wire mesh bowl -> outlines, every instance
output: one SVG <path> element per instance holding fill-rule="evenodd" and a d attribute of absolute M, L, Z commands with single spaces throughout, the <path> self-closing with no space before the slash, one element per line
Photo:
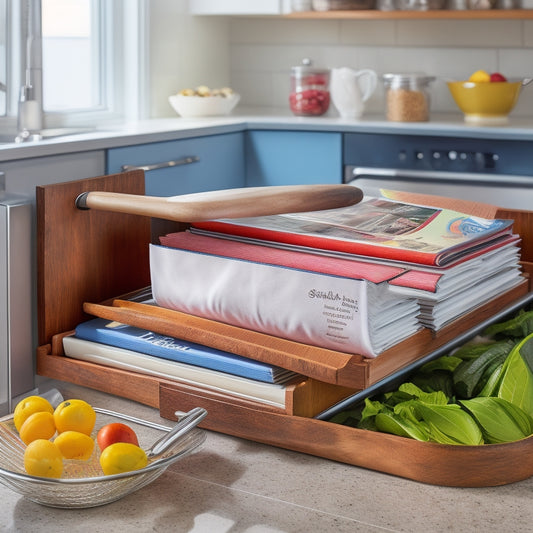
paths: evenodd
<path fill-rule="evenodd" d="M 25 473 L 23 460 L 25 445 L 20 439 L 14 425 L 12 414 L 0 419 L 0 482 L 30 500 L 46 506 L 60 508 L 86 508 L 100 506 L 117 500 L 136 491 L 154 481 L 173 463 L 194 451 L 205 441 L 206 435 L 203 430 L 192 428 L 176 440 L 168 450 L 151 460 L 145 468 L 130 472 L 107 476 L 103 475 L 99 462 L 100 451 L 97 444 L 89 461 L 65 460 L 63 475 L 59 480 L 32 476 Z M 146 450 L 159 438 L 166 434 L 172 428 L 115 412 L 95 407 L 96 417 L 95 431 L 104 425 L 113 422 L 126 422 L 137 434 L 140 446 Z"/>

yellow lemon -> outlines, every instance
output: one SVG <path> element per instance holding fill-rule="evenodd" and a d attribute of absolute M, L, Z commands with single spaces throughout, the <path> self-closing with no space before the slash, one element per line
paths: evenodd
<path fill-rule="evenodd" d="M 49 401 L 42 397 L 38 396 L 30 396 L 23 399 L 16 405 L 13 416 L 15 428 L 19 431 L 26 419 L 31 415 L 37 412 L 46 411 L 50 413 L 55 412 Z"/>
<path fill-rule="evenodd" d="M 85 434 L 90 435 L 94 427 L 96 419 L 96 414 L 91 405 L 84 401 L 79 399 L 72 399 L 61 402 L 54 411 L 54 417 L 55 423 L 58 433 L 60 433 L 71 430 L 80 432 Z"/>
<path fill-rule="evenodd" d="M 145 467 L 148 462 L 146 454 L 139 446 L 129 443 L 123 443 L 119 442 L 110 445 L 105 448 L 101 454 L 100 459 L 100 464 L 105 475 L 110 475 L 137 470 Z"/>
<path fill-rule="evenodd" d="M 91 457 L 94 447 L 94 439 L 84 433 L 69 430 L 59 434 L 54 441 L 55 444 L 59 449 L 62 455 L 66 459 L 87 460 Z"/>
<path fill-rule="evenodd" d="M 471 75 L 468 81 L 479 83 L 477 82 L 490 82 L 491 78 L 489 73 L 483 70 L 478 70 Z"/>
<path fill-rule="evenodd" d="M 27 445 L 36 440 L 41 439 L 47 440 L 52 438 L 56 432 L 56 429 L 53 415 L 49 412 L 45 411 L 41 411 L 31 414 L 25 421 L 20 428 L 19 435 L 22 441 Z"/>
<path fill-rule="evenodd" d="M 25 450 L 24 457 L 24 466 L 27 473 L 34 476 L 53 478 L 60 478 L 63 471 L 63 461 L 61 453 L 55 444 L 49 440 L 39 439 L 30 443 Z"/>

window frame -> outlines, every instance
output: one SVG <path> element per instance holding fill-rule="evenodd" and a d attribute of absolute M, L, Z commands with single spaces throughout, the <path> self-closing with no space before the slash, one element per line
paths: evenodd
<path fill-rule="evenodd" d="M 102 127 L 107 123 L 146 118 L 148 110 L 148 78 L 149 0 L 93 0 L 98 6 L 100 38 L 104 43 L 103 66 L 95 67 L 100 69 L 100 82 L 98 88 L 105 106 L 89 109 L 65 111 L 43 111 L 44 128 L 77 127 Z M 21 31 L 21 2 L 8 2 L 7 55 L 7 116 L 0 116 L 0 128 L 5 131 L 17 131 L 17 122 L 18 98 L 24 74 L 24 58 Z"/>

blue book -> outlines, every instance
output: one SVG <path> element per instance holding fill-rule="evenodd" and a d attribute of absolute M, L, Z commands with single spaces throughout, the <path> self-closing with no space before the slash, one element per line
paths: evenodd
<path fill-rule="evenodd" d="M 160 358 L 223 372 L 233 375 L 268 383 L 282 384 L 294 378 L 297 374 L 288 370 L 223 351 L 163 335 L 139 328 L 100 318 L 96 318 L 78 325 L 75 330 L 75 337 L 85 340 L 125 349 Z"/>

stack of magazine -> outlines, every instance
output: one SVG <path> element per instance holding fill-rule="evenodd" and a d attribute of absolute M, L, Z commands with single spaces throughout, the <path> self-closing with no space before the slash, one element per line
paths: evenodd
<path fill-rule="evenodd" d="M 424 327 L 438 330 L 480 305 L 522 283 L 519 238 L 512 233 L 513 221 L 508 219 L 485 219 L 447 209 L 406 203 L 384 198 L 368 198 L 358 205 L 323 211 L 193 223 L 190 231 L 171 234 L 161 238 L 161 245 L 151 245 L 152 290 L 158 305 L 322 347 L 374 357 Z"/>
<path fill-rule="evenodd" d="M 369 198 L 354 206 L 324 211 L 194 223 L 189 230 L 162 236 L 159 245 L 150 245 L 151 293 L 143 297 L 147 303 L 309 345 L 373 358 L 425 328 L 438 330 L 479 306 L 522 283 L 519 237 L 513 234 L 513 221 L 481 218 L 441 208 L 411 204 L 383 198 Z M 74 334 L 63 339 L 66 356 L 175 380 L 184 384 L 284 408 L 286 387 L 307 381 L 305 377 L 277 367 L 218 350 L 103 319 L 95 319 L 79 325 Z"/>

